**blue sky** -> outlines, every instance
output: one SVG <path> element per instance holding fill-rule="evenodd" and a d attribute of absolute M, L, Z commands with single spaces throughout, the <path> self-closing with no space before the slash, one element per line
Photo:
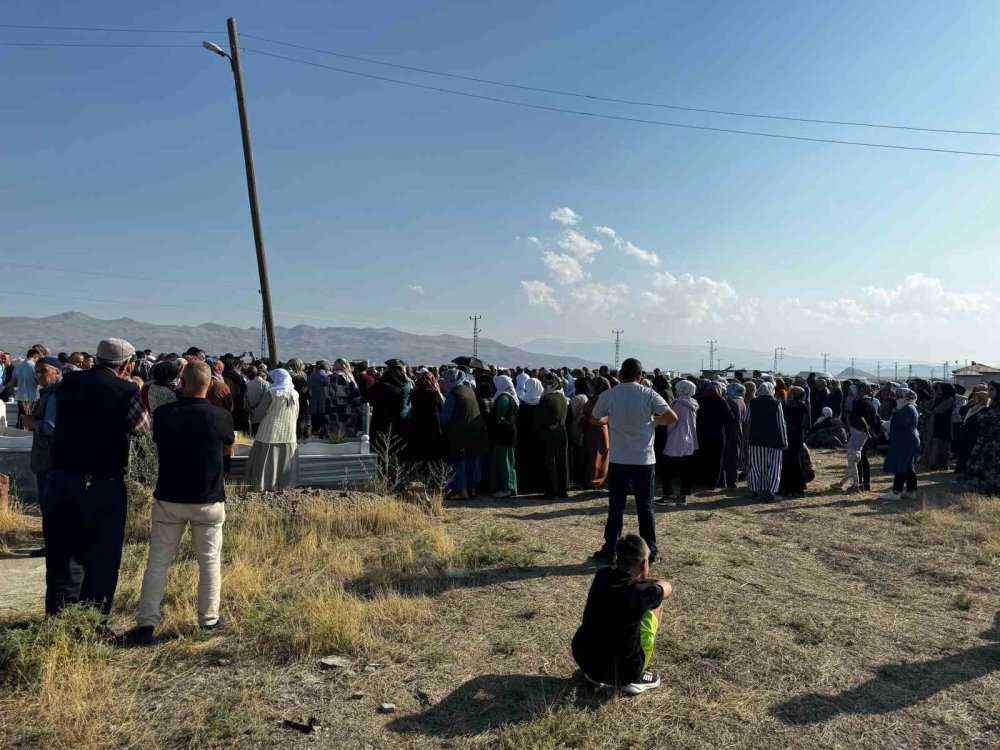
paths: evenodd
<path fill-rule="evenodd" d="M 1000 159 L 827 145 L 701 132 L 537 111 L 394 85 L 245 53 L 244 65 L 265 235 L 278 324 L 391 326 L 419 332 L 466 333 L 469 313 L 482 314 L 484 334 L 513 344 L 538 337 L 598 341 L 619 327 L 634 339 L 696 345 L 710 337 L 730 346 L 918 359 L 989 359 L 1000 343 L 996 204 Z M 974 130 L 1000 130 L 995 104 L 997 17 L 995 3 L 634 3 L 308 3 L 176 3 L 145 9 L 118 0 L 93 4 L 11 1 L 2 21 L 12 24 L 218 30 L 208 37 L 225 44 L 225 18 L 236 10 L 241 32 L 403 64 L 542 87 L 716 109 Z M 0 48 L 3 161 L 0 202 L 7 290 L 3 314 L 46 315 L 74 308 L 100 317 L 254 325 L 260 318 L 235 101 L 226 62 L 194 46 L 175 49 Z M 245 46 L 371 73 L 538 104 L 676 122 L 827 138 L 1000 152 L 1000 136 L 947 135 L 744 119 L 588 101 L 430 77 L 242 39 Z M 80 33 L 0 29 L 0 41 L 198 44 L 204 35 Z M 147 280 L 34 269 L 32 264 Z"/>

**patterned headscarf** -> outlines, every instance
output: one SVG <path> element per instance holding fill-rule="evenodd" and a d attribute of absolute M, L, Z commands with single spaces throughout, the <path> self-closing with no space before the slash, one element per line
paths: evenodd
<path fill-rule="evenodd" d="M 353 383 L 355 380 L 350 362 L 343 358 L 336 358 L 332 367 L 332 373 L 339 373 L 349 381 Z"/>
<path fill-rule="evenodd" d="M 773 382 L 763 381 L 757 388 L 757 395 L 762 396 L 768 396 L 773 397 L 775 393 L 775 386 Z"/>
<path fill-rule="evenodd" d="M 439 391 L 438 381 L 435 375 L 428 370 L 426 370 L 419 375 L 414 387 L 415 390 L 430 390 Z"/>
<path fill-rule="evenodd" d="M 695 392 L 697 387 L 694 383 L 688 380 L 681 380 L 674 384 L 674 392 L 677 397 L 691 397 Z"/>
<path fill-rule="evenodd" d="M 738 383 L 733 383 L 728 385 L 726 392 L 727 399 L 733 399 L 742 397 L 745 394 L 746 390 L 744 386 Z"/>

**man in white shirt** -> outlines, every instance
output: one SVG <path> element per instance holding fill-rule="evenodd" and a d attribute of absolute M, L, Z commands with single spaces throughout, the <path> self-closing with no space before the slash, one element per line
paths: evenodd
<path fill-rule="evenodd" d="M 630 489 L 635 496 L 640 534 L 650 549 L 650 562 L 656 561 L 657 553 L 655 523 L 652 501 L 655 477 L 655 456 L 653 445 L 656 426 L 668 426 L 676 422 L 677 416 L 662 397 L 653 390 L 640 384 L 643 377 L 643 365 L 638 359 L 630 358 L 623 362 L 619 375 L 621 381 L 619 385 L 601 394 L 592 414 L 591 421 L 597 425 L 603 417 L 609 419 L 610 449 L 608 478 L 609 506 L 604 545 L 593 557 L 600 562 L 614 565 L 615 559 L 615 548 L 622 530 L 624 510 Z"/>

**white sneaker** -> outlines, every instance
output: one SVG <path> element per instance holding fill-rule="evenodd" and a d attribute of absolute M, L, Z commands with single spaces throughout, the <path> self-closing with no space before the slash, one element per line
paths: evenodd
<path fill-rule="evenodd" d="M 629 695 L 634 696 L 659 687 L 661 683 L 660 677 L 657 673 L 650 670 L 645 670 L 638 681 L 622 686 L 621 691 Z"/>
<path fill-rule="evenodd" d="M 881 500 L 890 502 L 895 501 L 900 501 L 902 497 L 901 493 L 898 493 L 890 489 L 879 497 Z"/>

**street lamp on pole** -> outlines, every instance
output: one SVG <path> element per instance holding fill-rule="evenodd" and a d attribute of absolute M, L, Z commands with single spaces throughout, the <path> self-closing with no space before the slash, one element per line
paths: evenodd
<path fill-rule="evenodd" d="M 265 251 L 260 218 L 252 151 L 240 60 L 237 29 L 235 18 L 228 18 L 227 23 L 230 47 L 229 54 L 215 43 L 203 41 L 202 46 L 217 55 L 228 58 L 234 78 L 241 131 L 248 193 L 257 260 L 258 271 L 270 365 L 275 368 L 278 363 L 278 356 Z"/>

